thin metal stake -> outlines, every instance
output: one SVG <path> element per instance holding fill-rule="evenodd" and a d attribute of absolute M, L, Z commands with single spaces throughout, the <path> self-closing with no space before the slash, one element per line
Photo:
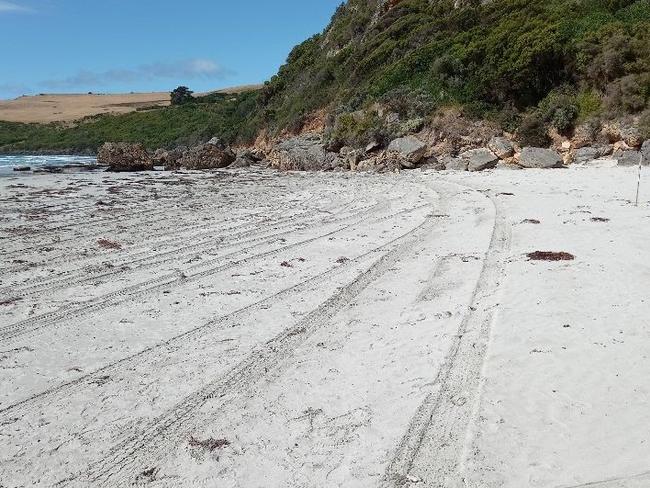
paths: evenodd
<path fill-rule="evenodd" d="M 639 202 L 640 186 L 641 180 L 642 166 L 644 155 L 642 150 L 640 153 L 640 155 L 638 173 L 638 179 L 637 186 L 636 199 L 635 206 L 639 207 L 638 206 Z"/>

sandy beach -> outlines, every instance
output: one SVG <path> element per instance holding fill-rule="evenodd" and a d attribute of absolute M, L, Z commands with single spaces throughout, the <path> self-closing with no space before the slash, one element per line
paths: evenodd
<path fill-rule="evenodd" d="M 263 487 L 639 488 L 650 486 L 650 262 L 650 179 L 635 208 L 636 169 L 575 167 L 568 169 L 459 173 L 416 170 L 399 174 L 283 173 L 262 170 L 121 174 L 95 173 L 4 177 L 0 184 L 0 487 L 46 486 Z M 528 255 L 537 251 L 564 253 L 561 261 L 532 260 Z"/>

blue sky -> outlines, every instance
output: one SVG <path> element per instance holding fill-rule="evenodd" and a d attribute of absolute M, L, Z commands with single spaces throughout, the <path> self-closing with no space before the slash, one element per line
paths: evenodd
<path fill-rule="evenodd" d="M 0 99 L 12 98 L 24 94 L 49 93 L 167 91 L 183 83 L 196 91 L 264 81 L 275 73 L 293 46 L 324 28 L 341 0 L 175 0 L 0 0 Z"/>

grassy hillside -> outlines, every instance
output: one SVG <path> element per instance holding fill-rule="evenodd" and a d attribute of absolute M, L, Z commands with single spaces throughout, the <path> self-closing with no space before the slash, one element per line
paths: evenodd
<path fill-rule="evenodd" d="M 73 125 L 60 123 L 44 124 L 25 124 L 0 121 L 0 152 L 40 151 L 47 152 L 94 152 L 103 142 L 110 141 L 143 142 L 150 149 L 163 147 L 167 148 L 179 145 L 191 145 L 207 140 L 216 135 L 233 142 L 241 138 L 248 140 L 254 137 L 256 129 L 249 123 L 253 113 L 257 108 L 257 92 L 247 92 L 236 95 L 214 94 L 199 98 L 194 102 L 186 105 L 146 110 L 119 115 L 101 115 L 87 118 Z"/>
<path fill-rule="evenodd" d="M 152 147 L 192 142 L 217 134 L 229 140 L 250 140 L 261 127 L 276 133 L 286 129 L 299 130 L 314 110 L 325 107 L 330 114 L 330 136 L 347 142 L 360 140 L 381 125 L 374 108 L 377 102 L 405 119 L 425 121 L 438 109 L 454 105 L 470 116 L 490 118 L 507 129 L 535 135 L 549 126 L 568 132 L 576 123 L 590 119 L 640 115 L 650 127 L 650 0 L 496 0 L 485 2 L 466 0 L 456 9 L 453 0 L 350 0 L 338 9 L 327 29 L 293 48 L 284 67 L 257 93 L 237 96 L 235 100 L 207 100 L 192 106 L 88 120 L 73 128 L 21 126 L 5 124 L 0 125 L 0 149 L 94 148 L 103 140 L 140 140 Z"/>

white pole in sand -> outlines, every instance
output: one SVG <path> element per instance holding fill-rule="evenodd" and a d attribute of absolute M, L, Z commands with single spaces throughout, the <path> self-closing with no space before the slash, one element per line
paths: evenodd
<path fill-rule="evenodd" d="M 635 206 L 637 206 L 638 208 L 640 189 L 641 177 L 642 169 L 642 165 L 644 157 L 643 151 L 640 151 L 640 155 L 638 171 L 638 177 L 637 186 L 636 199 Z"/>

